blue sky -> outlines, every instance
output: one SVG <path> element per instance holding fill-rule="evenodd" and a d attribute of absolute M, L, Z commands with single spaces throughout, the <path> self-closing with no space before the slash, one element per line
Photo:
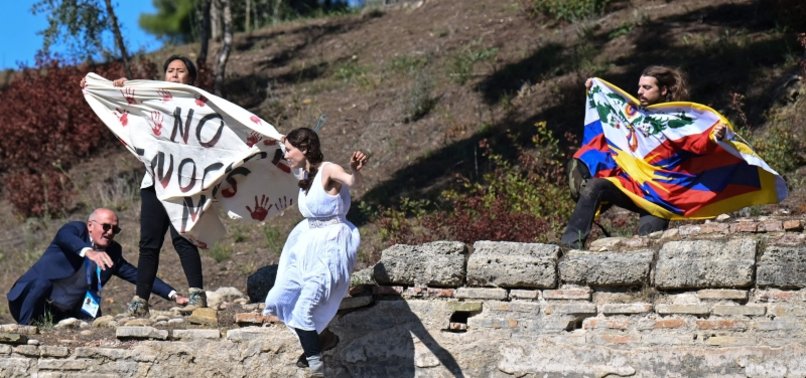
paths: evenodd
<path fill-rule="evenodd" d="M 33 65 L 36 52 L 42 47 L 42 37 L 36 33 L 47 28 L 47 18 L 46 14 L 33 15 L 30 10 L 36 0 L 5 0 L 0 7 L 0 69 L 17 68 L 17 61 L 25 61 L 29 66 Z M 154 37 L 140 29 L 138 22 L 141 13 L 156 13 L 152 0 L 118 0 L 113 2 L 126 44 L 128 51 L 133 52 L 143 49 L 147 51 L 154 51 L 163 45 Z"/>

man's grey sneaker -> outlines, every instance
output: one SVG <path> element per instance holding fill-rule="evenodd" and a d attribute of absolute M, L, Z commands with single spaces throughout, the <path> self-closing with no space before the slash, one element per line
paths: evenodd
<path fill-rule="evenodd" d="M 146 300 L 135 295 L 132 299 L 128 304 L 127 309 L 127 315 L 134 317 L 143 318 L 149 316 L 149 306 Z"/>
<path fill-rule="evenodd" d="M 193 306 L 194 308 L 198 308 L 207 307 L 207 300 L 206 293 L 204 289 L 196 288 L 189 288 L 188 302 L 188 306 Z"/>

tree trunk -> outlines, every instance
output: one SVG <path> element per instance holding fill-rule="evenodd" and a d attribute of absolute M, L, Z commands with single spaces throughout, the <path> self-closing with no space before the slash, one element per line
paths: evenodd
<path fill-rule="evenodd" d="M 213 41 L 217 42 L 221 40 L 222 33 L 221 28 L 221 5 L 218 0 L 212 0 L 211 3 L 212 4 L 210 14 L 211 14 L 210 19 L 211 20 L 210 29 L 211 33 L 210 36 Z"/>
<path fill-rule="evenodd" d="M 212 0 L 201 0 L 198 5 L 197 10 L 197 18 L 200 22 L 199 37 L 200 47 L 196 62 L 197 68 L 197 78 L 195 86 L 205 89 L 210 89 L 210 72 L 207 65 L 207 61 L 211 31 L 211 6 Z"/>
<path fill-rule="evenodd" d="M 216 0 L 221 5 L 221 9 L 223 18 L 223 41 L 217 57 L 217 63 L 215 75 L 214 91 L 218 96 L 223 96 L 223 84 L 226 66 L 229 56 L 231 48 L 233 35 L 232 32 L 232 20 L 229 0 Z"/>
<path fill-rule="evenodd" d="M 282 19 L 281 11 L 282 7 L 282 0 L 274 0 L 274 8 L 272 14 L 273 19 L 273 23 L 280 22 Z"/>
<path fill-rule="evenodd" d="M 125 76 L 132 79 L 132 74 L 128 59 L 128 56 L 124 42 L 118 23 L 113 7 L 110 0 L 105 0 L 106 9 L 108 14 L 111 25 L 110 25 L 113 33 L 116 44 L 121 55 L 125 71 Z"/>
<path fill-rule="evenodd" d="M 211 32 L 211 6 L 212 0 L 201 0 L 199 8 L 197 10 L 197 19 L 201 21 L 201 26 L 199 32 L 199 36 L 200 48 L 197 60 L 197 66 L 205 65 L 209 48 L 209 43 Z"/>
<path fill-rule="evenodd" d="M 246 0 L 245 11 L 245 29 L 244 29 L 246 33 L 250 33 L 251 31 L 251 11 L 252 1 L 250 0 Z"/>

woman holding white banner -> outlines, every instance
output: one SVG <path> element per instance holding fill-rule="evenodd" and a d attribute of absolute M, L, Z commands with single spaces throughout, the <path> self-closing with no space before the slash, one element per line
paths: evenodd
<path fill-rule="evenodd" d="M 154 186 L 154 177 L 147 171 L 141 183 L 140 195 L 141 201 L 139 255 L 136 294 L 128 305 L 128 313 L 133 316 L 140 317 L 148 316 L 149 312 L 148 300 L 157 274 L 159 262 L 159 254 L 164 241 L 166 231 L 170 230 L 173 245 L 179 256 L 189 286 L 188 299 L 186 310 L 207 306 L 206 294 L 203 288 L 203 278 L 200 254 L 197 247 L 177 231 L 171 223 L 168 215 L 164 206 L 157 197 Z M 164 81 L 192 85 L 196 79 L 197 73 L 196 68 L 192 61 L 186 57 L 178 55 L 172 55 L 164 63 Z M 128 78 L 120 78 L 113 81 L 113 85 L 117 87 L 124 87 Z M 82 79 L 81 86 L 85 87 L 86 82 Z"/>
<path fill-rule="evenodd" d="M 299 128 L 290 132 L 284 139 L 285 157 L 291 167 L 303 170 L 303 179 L 299 181 L 299 210 L 306 217 L 291 232 L 284 246 L 280 259 L 276 281 L 266 297 L 264 315 L 274 315 L 295 331 L 299 338 L 312 376 L 325 376 L 318 334 L 322 332 L 335 315 L 342 299 L 347 294 L 360 240 L 358 229 L 345 218 L 351 203 L 349 189 L 358 183 L 361 170 L 369 159 L 363 152 L 355 151 L 351 156 L 349 173 L 336 163 L 324 162 L 317 133 L 308 128 Z"/>

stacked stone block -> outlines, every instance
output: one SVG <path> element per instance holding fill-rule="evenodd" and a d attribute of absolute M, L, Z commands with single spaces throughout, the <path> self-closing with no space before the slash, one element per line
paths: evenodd
<path fill-rule="evenodd" d="M 806 376 L 806 248 L 802 220 L 766 220 L 688 225 L 647 238 L 611 238 L 595 241 L 588 250 L 563 250 L 551 244 L 480 241 L 471 246 L 456 242 L 444 241 L 412 246 L 398 245 L 385 250 L 378 265 L 357 274 L 355 296 L 345 299 L 344 311 L 330 326 L 342 342 L 324 355 L 331 376 L 487 376 L 514 375 L 615 376 Z M 115 347 L 39 345 L 36 327 L 0 326 L 0 376 L 173 376 L 204 370 L 202 375 L 261 376 L 266 372 L 286 376 L 300 373 L 293 364 L 299 352 L 295 335 L 256 311 L 236 316 L 236 323 L 259 325 L 228 330 L 117 326 Z"/>

